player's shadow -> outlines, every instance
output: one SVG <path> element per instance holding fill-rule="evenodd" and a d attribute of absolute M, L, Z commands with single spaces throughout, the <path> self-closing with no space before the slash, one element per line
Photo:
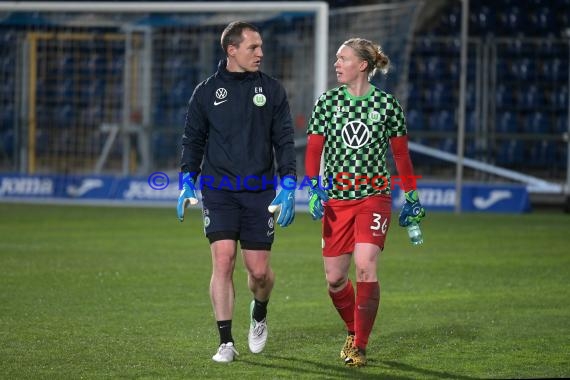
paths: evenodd
<path fill-rule="evenodd" d="M 320 375 L 325 378 L 336 377 L 348 378 L 369 379 L 387 378 L 398 380 L 424 378 L 456 379 L 461 380 L 473 380 L 477 378 L 442 371 L 430 370 L 417 367 L 395 361 L 377 361 L 373 359 L 369 359 L 364 369 L 344 367 L 341 361 L 337 364 L 326 364 L 321 362 L 304 359 L 296 357 L 290 357 L 268 354 L 264 354 L 265 357 L 276 360 L 291 362 L 291 365 L 284 364 L 280 365 L 273 363 L 265 363 L 259 360 L 251 361 L 244 359 L 240 359 L 240 362 L 248 363 L 249 365 L 265 367 L 271 369 L 277 369 L 294 373 L 298 373 L 303 375 L 314 374 L 315 378 Z M 408 373 L 405 375 L 396 375 L 392 373 L 386 373 L 388 369 L 396 370 Z M 299 368 L 301 362 L 303 365 Z M 376 373 L 368 373 L 372 371 Z"/>
<path fill-rule="evenodd" d="M 346 378 L 369 379 L 388 378 L 396 380 L 409 380 L 413 377 L 388 375 L 382 375 L 381 370 L 384 366 L 379 366 L 372 360 L 368 360 L 366 368 L 351 368 L 347 367 L 340 361 L 336 364 L 326 364 L 321 362 L 304 359 L 297 357 L 290 357 L 267 354 L 262 354 L 269 359 L 289 362 L 291 363 L 277 364 L 274 361 L 270 363 L 265 363 L 259 360 L 255 360 L 239 359 L 240 363 L 246 363 L 253 366 L 264 367 L 269 369 L 287 371 L 291 373 L 291 377 L 305 376 L 309 375 L 316 379 L 319 378 Z M 376 373 L 368 373 L 372 370 Z"/>
<path fill-rule="evenodd" d="M 250 361 L 244 358 L 239 360 L 255 366 L 259 366 L 287 371 L 301 375 L 313 375 L 320 378 L 343 377 L 365 379 L 387 378 L 392 379 L 405 379 L 428 378 L 470 380 L 479 378 L 450 372 L 423 368 L 404 363 L 395 359 L 379 360 L 369 356 L 367 366 L 361 369 L 345 367 L 342 361 L 331 362 L 329 357 L 322 361 L 312 360 L 292 355 L 288 356 L 283 356 L 264 353 L 263 356 L 273 360 L 269 363 L 265 363 L 261 360 Z M 423 341 L 422 350 L 433 351 L 435 344 L 450 340 L 469 341 L 476 339 L 477 334 L 473 327 L 455 324 L 442 326 L 426 329 L 398 331 L 383 336 L 381 340 L 395 342 L 387 346 L 391 348 L 386 352 L 386 346 L 381 346 L 376 349 L 370 348 L 376 352 L 375 357 L 396 358 L 402 358 L 413 352 L 418 352 L 417 340 Z M 439 337 L 442 339 L 426 339 L 426 337 Z M 298 364 L 302 364 L 300 369 Z M 275 363 L 276 361 L 284 363 Z"/>

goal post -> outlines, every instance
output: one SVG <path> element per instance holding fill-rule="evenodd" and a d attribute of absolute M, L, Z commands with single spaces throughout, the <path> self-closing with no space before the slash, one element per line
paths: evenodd
<path fill-rule="evenodd" d="M 220 33 L 229 22 L 241 19 L 260 26 L 266 52 L 261 70 L 283 82 L 288 94 L 296 126 L 300 131 L 303 118 L 310 110 L 317 96 L 326 90 L 329 60 L 329 5 L 325 2 L 76 2 L 4 1 L 0 6 L 0 50 L 9 52 L 9 57 L 2 57 L 0 76 L 6 90 L 0 91 L 0 102 L 12 111 L 0 120 L 10 120 L 17 143 L 14 147 L 13 164 L 0 169 L 30 174 L 54 173 L 77 174 L 103 173 L 128 175 L 149 173 L 151 169 L 177 167 L 177 151 L 187 102 L 195 85 L 214 72 L 218 59 L 223 56 L 219 43 Z M 12 127 L 7 124 L 1 126 L 0 134 Z"/>

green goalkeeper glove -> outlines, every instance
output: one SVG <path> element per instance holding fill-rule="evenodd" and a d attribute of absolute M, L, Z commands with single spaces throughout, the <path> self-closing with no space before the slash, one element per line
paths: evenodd
<path fill-rule="evenodd" d="M 311 178 L 311 186 L 308 191 L 309 193 L 309 210 L 314 221 L 322 219 L 324 212 L 324 208 L 322 202 L 325 202 L 329 200 L 327 193 L 321 188 L 319 186 L 317 178 Z"/>
<path fill-rule="evenodd" d="M 400 213 L 399 218 L 399 226 L 406 227 L 412 223 L 420 223 L 421 219 L 425 217 L 426 213 L 424 209 L 419 200 L 418 192 L 415 189 L 405 193 L 405 202 Z"/>

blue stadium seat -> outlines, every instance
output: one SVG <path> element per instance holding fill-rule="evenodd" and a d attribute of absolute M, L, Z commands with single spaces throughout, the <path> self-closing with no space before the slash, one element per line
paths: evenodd
<path fill-rule="evenodd" d="M 439 149 L 449 153 L 456 153 L 457 151 L 457 143 L 456 139 L 451 137 L 447 137 L 441 141 L 438 147 Z"/>
<path fill-rule="evenodd" d="M 435 109 L 439 109 L 451 106 L 452 104 L 452 89 L 447 86 L 441 82 L 435 84 L 432 88 L 427 89 L 424 95 L 426 105 Z"/>
<path fill-rule="evenodd" d="M 74 120 L 74 107 L 70 104 L 65 104 L 54 109 L 54 120 L 56 124 L 56 127 L 63 128 L 70 127 Z"/>
<path fill-rule="evenodd" d="M 182 80 L 174 85 L 171 89 L 167 90 L 169 95 L 168 97 L 169 101 L 169 105 L 174 106 L 179 106 L 187 104 L 193 92 L 193 88 L 192 84 L 185 80 Z"/>
<path fill-rule="evenodd" d="M 500 84 L 497 88 L 495 94 L 495 101 L 498 109 L 512 108 L 514 105 L 514 91 L 511 87 L 507 87 L 505 84 Z"/>
<path fill-rule="evenodd" d="M 516 166 L 520 164 L 524 161 L 524 148 L 522 143 L 518 140 L 510 140 L 506 141 L 501 141 L 498 147 L 498 151 L 496 157 L 496 161 L 498 165 L 505 166 Z"/>
<path fill-rule="evenodd" d="M 513 62 L 513 69 L 516 79 L 521 80 L 529 80 L 533 79 L 536 75 L 536 69 L 534 61 L 528 58 L 524 58 Z"/>
<path fill-rule="evenodd" d="M 456 35 L 460 32 L 461 18 L 461 7 L 453 3 L 447 12 L 442 12 L 439 24 L 436 30 L 439 34 L 447 36 L 452 35 Z"/>
<path fill-rule="evenodd" d="M 102 101 L 105 94 L 104 92 L 105 88 L 105 81 L 102 77 L 96 76 L 88 82 L 84 82 L 86 83 L 80 87 L 82 97 L 85 102 L 91 102 L 99 100 Z"/>
<path fill-rule="evenodd" d="M 422 130 L 425 128 L 424 121 L 424 117 L 423 113 L 419 110 L 415 109 L 410 109 L 406 114 L 406 121 L 407 127 L 408 129 L 413 131 Z"/>
<path fill-rule="evenodd" d="M 123 54 L 118 52 L 114 57 L 114 58 L 110 63 L 108 74 L 116 76 L 119 76 L 123 74 L 125 62 Z"/>
<path fill-rule="evenodd" d="M 523 109 L 530 110 L 538 109 L 544 105 L 544 96 L 542 90 L 538 87 L 534 84 L 522 89 L 518 101 L 518 106 Z"/>
<path fill-rule="evenodd" d="M 98 77 L 103 76 L 107 74 L 107 66 L 104 57 L 99 54 L 94 53 L 90 56 L 87 61 L 87 70 L 88 74 L 92 77 Z"/>
<path fill-rule="evenodd" d="M 558 57 L 562 54 L 561 47 L 560 43 L 554 41 L 550 37 L 545 39 L 541 39 L 539 43 L 538 51 L 539 57 L 546 58 L 550 59 Z"/>
<path fill-rule="evenodd" d="M 465 126 L 466 132 L 471 133 L 475 132 L 477 130 L 478 120 L 478 116 L 476 111 L 472 110 L 468 111 L 467 111 L 466 115 Z"/>
<path fill-rule="evenodd" d="M 499 15 L 499 23 L 500 31 L 504 34 L 508 34 L 513 35 L 520 31 L 523 23 L 521 12 L 520 8 L 515 5 L 508 8 Z"/>
<path fill-rule="evenodd" d="M 14 129 L 10 129 L 2 132 L 0 128 L 0 143 L 2 147 L 1 149 L 0 147 L 0 152 L 8 156 L 12 156 L 14 154 L 15 148 L 15 138 Z M 3 155 L 1 154 L 0 154 L 1 157 Z"/>
<path fill-rule="evenodd" d="M 505 111 L 497 114 L 496 121 L 496 131 L 500 133 L 517 133 L 518 125 L 516 115 L 509 111 Z"/>
<path fill-rule="evenodd" d="M 549 95 L 550 105 L 554 108 L 559 111 L 566 110 L 568 107 L 568 87 L 563 85 L 564 86 L 557 86 L 553 88 Z"/>
<path fill-rule="evenodd" d="M 552 167 L 552 166 L 556 165 L 556 147 L 553 141 L 544 140 L 535 141 L 529 142 L 528 156 L 527 161 L 530 167 L 547 169 Z"/>
<path fill-rule="evenodd" d="M 14 128 L 14 123 L 16 119 L 15 116 L 15 110 L 13 104 L 8 103 L 1 106 L 0 109 L 0 131 L 5 131 L 10 130 Z"/>
<path fill-rule="evenodd" d="M 428 58 L 426 62 L 426 80 L 433 82 L 441 80 L 444 72 L 443 61 L 438 57 L 433 56 Z"/>
<path fill-rule="evenodd" d="M 535 111 L 526 116 L 524 126 L 524 131 L 528 133 L 543 134 L 548 133 L 550 129 L 550 123 L 547 117 L 543 113 L 539 111 Z"/>
<path fill-rule="evenodd" d="M 529 12 L 530 28 L 526 29 L 528 34 L 546 35 L 554 32 L 558 29 L 557 20 L 552 14 L 550 7 L 546 6 L 542 6 L 534 11 Z"/>
<path fill-rule="evenodd" d="M 568 61 L 558 57 L 551 60 L 547 61 L 550 66 L 548 70 L 549 74 L 549 79 L 557 83 L 567 83 L 568 79 Z"/>
<path fill-rule="evenodd" d="M 435 131 L 454 131 L 456 128 L 453 111 L 443 109 L 438 111 L 433 112 L 429 118 L 430 122 L 430 130 Z"/>
<path fill-rule="evenodd" d="M 410 106 L 417 107 L 421 107 L 422 105 L 422 97 L 420 92 L 417 87 L 417 86 L 412 83 L 408 84 L 407 102 Z"/>
<path fill-rule="evenodd" d="M 564 133 L 568 131 L 568 118 L 566 114 L 560 114 L 555 118 L 554 127 L 554 132 L 559 133 Z"/>
<path fill-rule="evenodd" d="M 495 11 L 493 11 L 487 6 L 484 5 L 470 13 L 470 22 L 469 27 L 471 31 L 475 34 L 494 34 L 496 28 L 495 23 Z"/>
<path fill-rule="evenodd" d="M 59 101 L 69 102 L 73 100 L 75 94 L 74 93 L 74 84 L 72 79 L 66 79 L 62 82 L 57 84 L 56 91 L 56 96 Z"/>
<path fill-rule="evenodd" d="M 514 76 L 513 75 L 511 68 L 511 63 L 509 60 L 502 58 L 498 57 L 496 65 L 497 75 L 498 78 L 510 79 Z"/>
<path fill-rule="evenodd" d="M 72 76 L 75 64 L 75 61 L 72 55 L 67 53 L 62 55 L 59 59 L 57 63 L 57 75 L 58 75 L 64 78 L 67 77 Z"/>

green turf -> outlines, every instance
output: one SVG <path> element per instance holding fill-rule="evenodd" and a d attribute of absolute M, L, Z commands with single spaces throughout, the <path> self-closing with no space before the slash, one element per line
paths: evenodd
<path fill-rule="evenodd" d="M 211 260 L 198 212 L 191 213 L 182 224 L 176 221 L 174 209 L 33 206 L 0 204 L 0 377 L 37 379 L 86 378 L 198 378 L 243 379 L 424 378 L 441 379 L 570 377 L 570 252 L 569 245 L 570 217 L 562 214 L 497 215 L 493 214 L 456 215 L 431 213 L 422 225 L 425 242 L 422 247 L 412 247 L 403 229 L 393 225 L 380 264 L 382 291 L 380 313 L 368 347 L 369 366 L 359 369 L 345 368 L 337 356 L 343 341 L 343 327 L 327 295 L 320 253 L 320 227 L 305 214 L 298 214 L 294 225 L 278 232 L 272 261 L 277 277 L 269 308 L 270 337 L 264 353 L 256 355 L 247 352 L 247 337 L 249 295 L 242 261 L 238 261 L 235 276 L 237 297 L 233 332 L 240 355 L 232 364 L 217 364 L 211 360 L 218 343 L 208 292 Z"/>

